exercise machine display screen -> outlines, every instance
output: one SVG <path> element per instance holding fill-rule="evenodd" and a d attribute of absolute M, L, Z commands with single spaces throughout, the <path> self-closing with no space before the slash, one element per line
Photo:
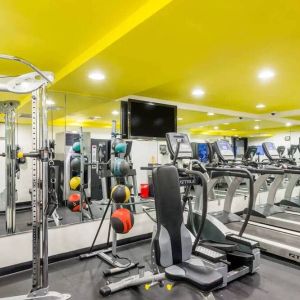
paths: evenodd
<path fill-rule="evenodd" d="M 178 156 L 178 158 L 185 158 L 189 159 L 193 158 L 193 153 L 191 145 L 187 134 L 173 133 L 167 133 L 166 136 L 167 143 L 169 152 L 170 152 L 172 156 L 174 156 L 176 152 L 178 142 L 180 142 L 180 146 Z"/>
<path fill-rule="evenodd" d="M 208 163 L 209 161 L 209 151 L 207 143 L 199 143 L 198 146 L 198 157 L 200 161 L 204 163 Z"/>
<path fill-rule="evenodd" d="M 221 154 L 224 158 L 226 160 L 234 160 L 234 155 L 233 150 L 231 146 L 228 141 L 224 140 L 219 140 L 221 141 L 217 141 L 217 145 L 219 150 Z"/>
<path fill-rule="evenodd" d="M 264 151 L 262 145 L 258 145 L 257 148 L 256 154 L 259 156 L 263 156 L 264 155 Z"/>

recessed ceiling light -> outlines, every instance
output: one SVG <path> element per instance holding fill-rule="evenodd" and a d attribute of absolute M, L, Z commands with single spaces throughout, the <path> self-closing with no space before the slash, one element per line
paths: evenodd
<path fill-rule="evenodd" d="M 261 81 L 266 81 L 272 79 L 274 76 L 275 78 L 275 72 L 271 69 L 264 69 L 260 71 L 259 70 L 258 77 Z"/>
<path fill-rule="evenodd" d="M 214 126 L 214 130 L 218 130 L 220 128 L 218 126 Z"/>
<path fill-rule="evenodd" d="M 238 130 L 234 128 L 230 130 L 235 131 Z"/>
<path fill-rule="evenodd" d="M 113 111 L 112 112 L 113 115 L 118 115 L 119 113 L 119 112 L 115 110 Z"/>
<path fill-rule="evenodd" d="M 207 114 L 208 116 L 212 116 L 216 114 L 212 112 L 208 112 Z"/>
<path fill-rule="evenodd" d="M 257 119 L 253 120 L 256 122 L 260 122 L 262 120 Z"/>
<path fill-rule="evenodd" d="M 291 122 L 287 122 L 285 125 L 288 127 L 292 126 L 292 123 Z"/>
<path fill-rule="evenodd" d="M 229 125 L 231 123 L 226 122 L 224 123 L 222 124 L 224 125 Z"/>
<path fill-rule="evenodd" d="M 259 130 L 261 128 L 257 125 L 255 126 L 254 127 L 255 130 Z"/>
<path fill-rule="evenodd" d="M 178 117 L 177 119 L 178 121 L 182 121 L 184 119 L 182 117 Z"/>
<path fill-rule="evenodd" d="M 257 103 L 256 108 L 261 109 L 266 107 L 266 105 L 261 103 L 259 104 L 258 105 Z"/>
<path fill-rule="evenodd" d="M 196 88 L 192 90 L 192 95 L 196 97 L 200 97 L 204 95 L 205 93 L 205 91 L 201 88 Z"/>
<path fill-rule="evenodd" d="M 53 100 L 49 99 L 47 101 L 46 99 L 46 104 L 47 106 L 51 106 L 55 104 L 55 102 Z"/>
<path fill-rule="evenodd" d="M 102 118 L 101 116 L 93 116 L 88 118 L 93 121 L 98 120 Z"/>
<path fill-rule="evenodd" d="M 88 76 L 90 79 L 98 81 L 101 81 L 105 79 L 105 75 L 102 73 L 98 71 L 94 72 L 91 72 Z"/>

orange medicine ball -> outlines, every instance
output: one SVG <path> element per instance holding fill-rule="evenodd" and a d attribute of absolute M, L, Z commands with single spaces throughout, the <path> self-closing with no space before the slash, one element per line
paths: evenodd
<path fill-rule="evenodd" d="M 114 230 L 118 233 L 124 234 L 129 232 L 133 226 L 134 224 L 134 218 L 132 213 L 127 209 L 123 208 L 118 208 L 120 209 L 116 209 L 111 216 L 111 224 Z"/>

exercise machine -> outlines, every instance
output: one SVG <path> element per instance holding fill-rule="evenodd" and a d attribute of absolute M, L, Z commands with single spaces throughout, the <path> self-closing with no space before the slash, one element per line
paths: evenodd
<path fill-rule="evenodd" d="M 215 213 L 208 213 L 206 217 L 207 204 L 207 200 L 206 196 L 214 186 L 214 179 L 219 177 L 228 176 L 242 180 L 247 179 L 250 181 L 249 188 L 249 202 L 248 207 L 251 208 L 253 204 L 253 178 L 249 171 L 242 169 L 236 169 L 232 168 L 224 169 L 217 167 L 210 167 L 211 174 L 210 178 L 205 168 L 198 160 L 193 160 L 190 149 L 192 149 L 187 134 L 175 133 L 167 133 L 166 138 L 169 151 L 173 160 L 173 164 L 178 166 L 179 173 L 182 174 L 180 166 L 188 163 L 190 171 L 186 172 L 186 177 L 180 177 L 182 182 L 187 182 L 187 178 L 193 178 L 196 170 L 203 173 L 204 180 L 207 180 L 207 191 L 195 181 L 186 187 L 183 199 L 184 205 L 188 201 L 188 227 L 196 238 L 196 246 L 194 250 L 194 254 L 203 258 L 207 264 L 222 273 L 223 277 L 223 288 L 230 282 L 250 273 L 255 273 L 259 269 L 260 259 L 260 252 L 258 243 L 243 237 L 243 233 L 248 223 L 250 215 L 243 223 L 241 217 L 226 211 Z M 239 234 L 234 234 L 225 225 L 232 222 L 238 222 L 242 224 Z M 195 201 L 194 208 L 191 202 L 193 197 L 189 196 L 191 184 L 195 190 Z M 204 227 L 201 236 L 198 236 L 198 229 L 204 221 Z"/>
<path fill-rule="evenodd" d="M 285 229 L 256 222 L 250 220 L 244 232 L 243 236 L 248 239 L 257 241 L 263 251 L 283 257 L 293 261 L 300 262 L 300 233 L 295 231 Z M 254 203 L 260 190 L 261 187 L 270 174 L 277 175 L 283 175 L 283 170 L 274 168 L 267 165 L 265 168 L 258 169 L 246 167 L 253 174 L 258 174 L 260 175 L 254 183 Z M 216 149 L 219 148 L 218 155 L 223 157 L 226 162 L 226 157 L 232 158 L 234 155 L 229 142 L 226 147 L 218 147 L 219 144 L 226 143 L 223 141 L 218 141 L 216 144 Z M 235 189 L 238 185 L 236 181 L 233 186 L 228 190 L 228 194 L 224 203 L 224 210 L 229 211 L 235 193 Z M 231 222 L 225 225 L 234 233 L 238 235 L 244 222 Z M 229 166 L 224 165 L 223 168 L 227 168 Z M 244 212 L 247 213 L 247 208 Z"/>
<path fill-rule="evenodd" d="M 275 198 L 278 190 L 287 174 L 291 176 L 285 193 L 285 197 L 290 198 L 286 195 L 291 195 L 292 192 L 300 176 L 300 169 L 292 164 L 290 159 L 280 157 L 274 143 L 266 142 L 262 144 L 265 154 L 269 160 L 269 164 L 264 167 L 268 167 L 270 172 L 270 168 L 277 169 L 282 173 L 276 174 L 274 179 L 269 188 L 266 203 L 262 204 L 255 204 L 251 213 L 251 220 L 269 225 L 300 232 L 300 213 L 289 211 L 282 207 L 275 204 Z M 260 186 L 268 175 L 262 176 L 256 182 L 257 188 L 257 194 Z"/>
<path fill-rule="evenodd" d="M 48 278 L 48 219 L 49 215 L 48 196 L 48 179 L 49 157 L 48 130 L 46 95 L 46 86 L 54 81 L 53 73 L 41 71 L 36 67 L 22 58 L 0 54 L 0 59 L 19 62 L 25 65 L 33 70 L 33 72 L 15 77 L 11 76 L 4 76 L 0 78 L 0 91 L 21 94 L 27 94 L 32 93 L 32 152 L 23 155 L 32 158 L 32 249 L 33 253 L 32 266 L 32 287 L 28 295 L 9 297 L 4 299 L 19 300 L 37 299 L 44 300 L 63 300 L 70 299 L 72 295 L 57 293 L 59 292 L 49 291 Z M 12 202 L 12 207 L 16 204 Z"/>
<path fill-rule="evenodd" d="M 300 174 L 299 172 L 300 168 L 296 166 L 294 159 L 294 155 L 298 148 L 299 147 L 295 145 L 291 145 L 289 152 L 291 156 L 289 159 L 281 159 L 278 155 L 274 149 L 275 145 L 272 143 L 264 143 L 263 145 L 266 155 L 270 162 L 276 165 L 281 167 L 284 171 L 284 173 L 288 175 L 288 183 L 285 191 L 284 198 L 277 204 L 283 207 L 284 209 L 293 211 L 300 212 L 300 197 L 292 198 L 293 192 L 296 186 L 300 179 Z"/>
<path fill-rule="evenodd" d="M 126 288 L 137 286 L 143 284 L 148 288 L 158 283 L 162 284 L 165 279 L 177 282 L 185 282 L 192 285 L 200 290 L 203 299 L 214 299 L 212 290 L 222 285 L 223 278 L 221 274 L 210 267 L 205 265 L 201 258 L 192 256 L 192 251 L 195 246 L 192 242 L 191 234 L 185 226 L 183 217 L 178 170 L 175 166 L 165 165 L 153 169 L 153 181 L 155 193 L 155 205 L 157 221 L 154 227 L 153 236 L 151 246 L 151 267 L 152 271 L 145 271 L 145 266 L 140 266 L 138 275 L 134 275 L 117 282 L 106 285 L 99 290 L 102 295 L 106 296 Z M 202 229 L 198 228 L 201 234 Z M 205 181 L 201 184 L 205 185 Z"/>

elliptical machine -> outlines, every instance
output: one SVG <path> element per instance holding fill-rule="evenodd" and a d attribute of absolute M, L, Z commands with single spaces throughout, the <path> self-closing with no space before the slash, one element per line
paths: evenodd
<path fill-rule="evenodd" d="M 242 236 L 250 217 L 250 213 L 243 223 L 240 230 L 239 235 L 234 234 L 231 230 L 227 228 L 226 223 L 231 222 L 235 222 L 242 223 L 242 219 L 238 216 L 229 212 L 220 219 L 213 215 L 208 213 L 206 218 L 201 236 L 196 241 L 197 245 L 194 248 L 194 254 L 205 259 L 206 263 L 222 273 L 223 277 L 223 286 L 227 286 L 227 283 L 247 274 L 254 273 L 259 269 L 260 259 L 260 250 L 257 242 L 247 239 Z M 174 133 L 167 133 L 166 138 L 169 151 L 174 164 L 180 169 L 186 159 L 186 164 L 190 170 L 199 171 L 206 177 L 207 183 L 207 193 L 209 194 L 214 185 L 214 180 L 219 177 L 228 176 L 242 180 L 246 178 L 249 180 L 249 200 L 248 207 L 250 211 L 253 205 L 253 178 L 250 172 L 245 169 L 210 167 L 210 177 L 205 167 L 197 160 L 193 159 L 192 147 L 186 134 Z M 195 204 L 192 203 L 193 198 L 190 194 L 191 190 L 191 185 L 185 188 L 183 198 L 184 206 L 188 203 L 188 227 L 193 234 L 197 236 L 198 229 L 203 221 L 203 214 L 208 206 L 203 196 L 203 187 L 197 185 L 193 185 L 195 192 Z"/>

